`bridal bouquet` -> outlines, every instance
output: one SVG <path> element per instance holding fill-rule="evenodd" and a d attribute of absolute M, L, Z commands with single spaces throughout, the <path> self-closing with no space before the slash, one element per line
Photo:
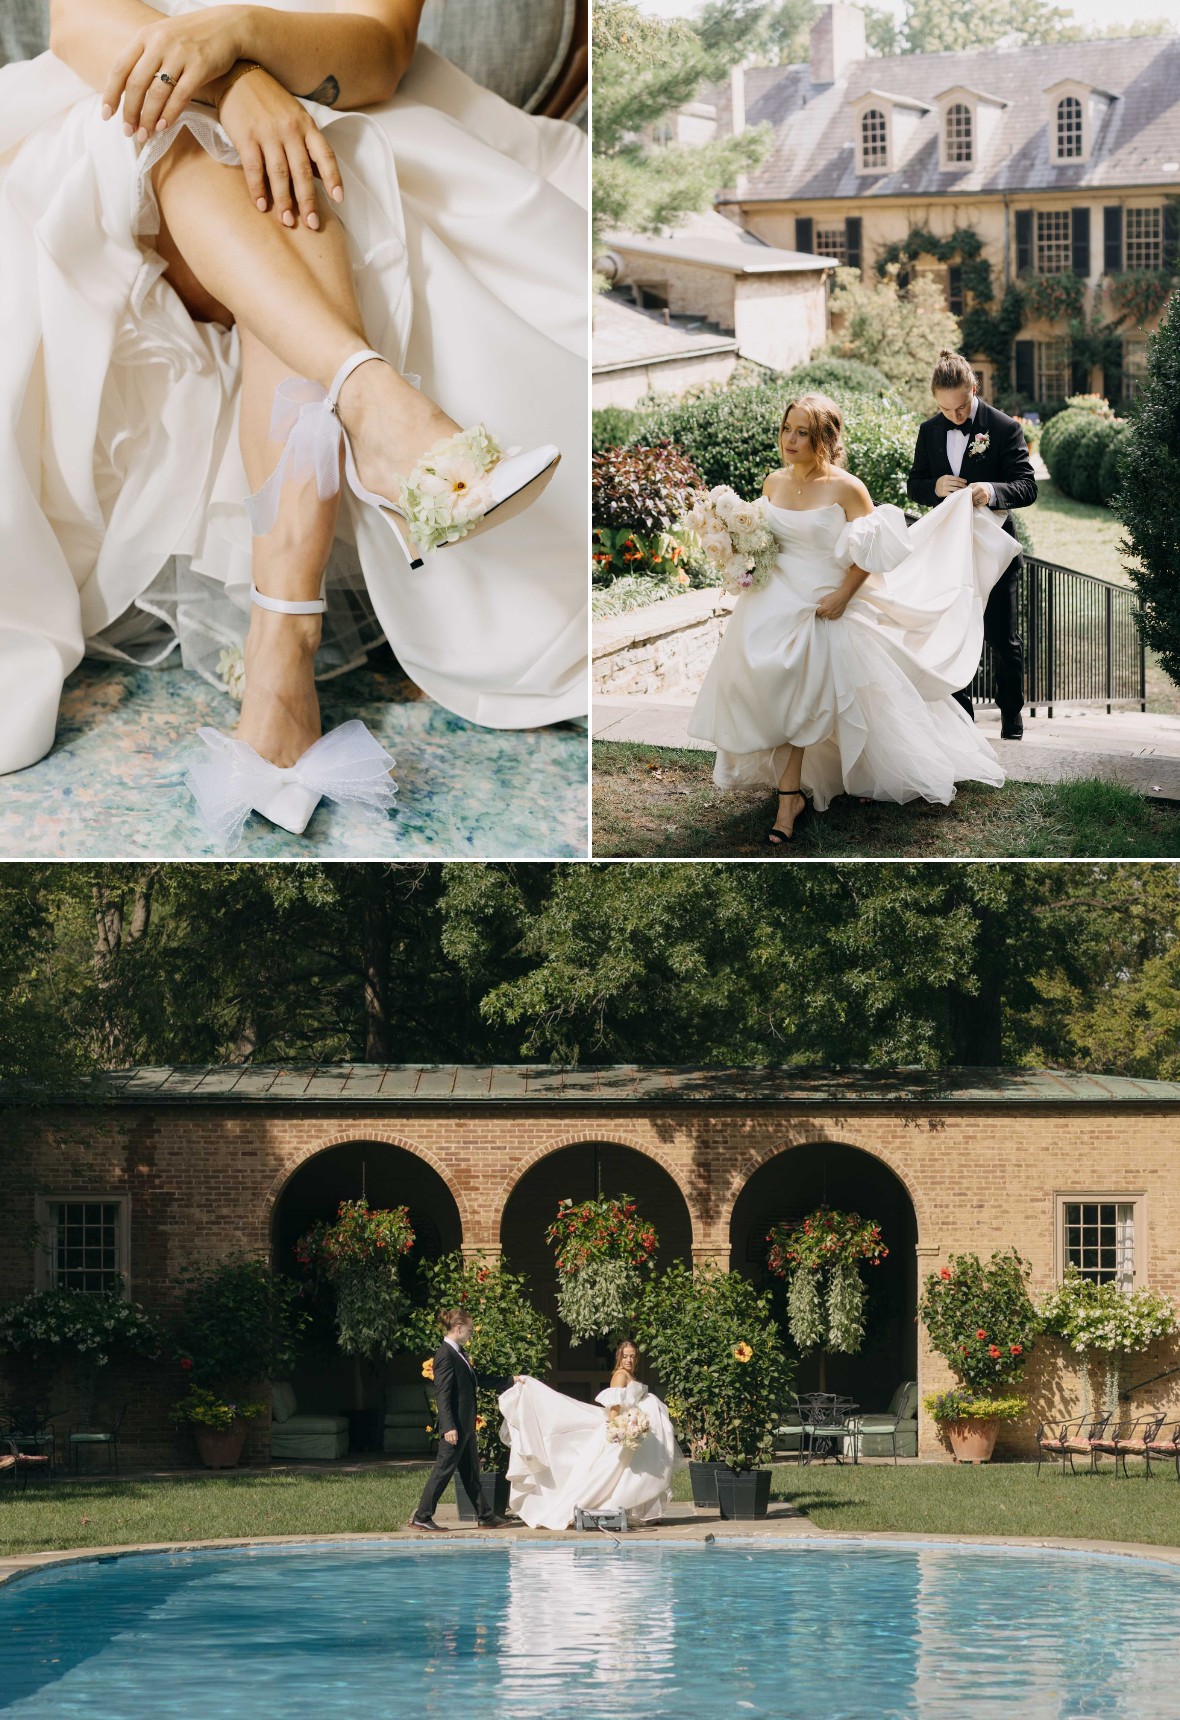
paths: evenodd
<path fill-rule="evenodd" d="M 761 499 L 747 503 L 731 488 L 719 484 L 707 492 L 698 492 L 692 508 L 677 525 L 695 534 L 706 560 L 720 573 L 724 589 L 732 595 L 765 586 L 778 552 L 776 540 L 765 522 Z"/>
<path fill-rule="evenodd" d="M 650 1430 L 649 1420 L 642 1410 L 635 1406 L 618 1406 L 608 1415 L 607 1442 L 620 1446 L 629 1451 L 636 1450 Z"/>

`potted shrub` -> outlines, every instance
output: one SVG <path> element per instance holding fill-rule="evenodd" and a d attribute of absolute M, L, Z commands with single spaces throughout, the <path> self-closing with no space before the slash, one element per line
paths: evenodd
<path fill-rule="evenodd" d="M 310 1287 L 328 1285 L 334 1297 L 338 1348 L 354 1362 L 354 1449 L 380 1449 L 382 1409 L 366 1410 L 363 1364 L 387 1361 L 406 1346 L 402 1328 L 411 1304 L 401 1279 L 400 1261 L 413 1246 L 414 1236 L 407 1208 L 371 1209 L 364 1199 L 340 1202 L 335 1222 L 319 1222 L 295 1246 L 296 1260 L 308 1275 Z"/>
<path fill-rule="evenodd" d="M 974 1255 L 952 1255 L 948 1264 L 927 1276 L 918 1309 L 933 1345 L 962 1383 L 962 1390 L 925 1399 L 957 1461 L 982 1462 L 991 1458 L 1001 1421 L 1024 1413 L 1025 1401 L 1003 1393 L 1002 1388 L 1020 1380 L 1042 1323 L 1026 1289 L 1030 1268 L 1013 1249 L 994 1252 L 985 1265 Z M 997 1410 L 997 1404 L 1019 1407 Z M 931 1405 L 943 1405 L 943 1415 Z"/>
<path fill-rule="evenodd" d="M 39 1369 L 53 1370 L 67 1365 L 71 1370 L 79 1401 L 79 1423 L 85 1430 L 93 1427 L 96 1400 L 105 1368 L 118 1357 L 158 1355 L 162 1336 L 157 1324 L 140 1305 L 124 1300 L 117 1282 L 109 1292 L 97 1293 L 63 1289 L 38 1291 L 6 1306 L 0 1314 L 0 1349 Z"/>
<path fill-rule="evenodd" d="M 418 1275 L 426 1306 L 412 1310 L 402 1335 L 425 1359 L 421 1362 L 422 1378 L 428 1382 L 433 1378 L 433 1355 L 442 1337 L 436 1320 L 439 1309 L 461 1306 L 470 1312 L 474 1329 L 468 1352 L 475 1367 L 492 1373 L 544 1375 L 549 1365 L 552 1325 L 529 1300 L 526 1279 L 503 1268 L 497 1260 L 465 1257 L 458 1251 L 434 1261 L 420 1262 Z M 507 1470 L 509 1450 L 500 1438 L 501 1416 L 495 1391 L 480 1391 L 477 1396 L 477 1430 L 485 1508 L 502 1517 L 508 1506 Z M 477 1512 L 456 1475 L 455 1494 L 461 1520 L 475 1520 Z"/>
<path fill-rule="evenodd" d="M 202 1462 L 208 1467 L 216 1469 L 233 1468 L 239 1463 L 247 1433 L 249 1421 L 262 1415 L 266 1407 L 263 1403 L 228 1401 L 211 1392 L 194 1385 L 183 1400 L 172 1409 L 170 1418 L 178 1425 L 191 1425 Z"/>
<path fill-rule="evenodd" d="M 180 1274 L 182 1301 L 174 1323 L 178 1364 L 187 1392 L 174 1417 L 178 1425 L 192 1425 L 200 1445 L 199 1431 L 203 1426 L 224 1433 L 241 1419 L 242 1433 L 233 1462 L 239 1459 L 249 1416 L 242 1407 L 264 1384 L 287 1375 L 294 1364 L 299 1336 L 308 1318 L 299 1308 L 299 1286 L 272 1272 L 264 1257 L 236 1251 L 215 1263 Z M 211 1422 L 185 1410 L 210 1400 L 223 1406 L 219 1418 Z M 226 1419 L 224 1407 L 236 1405 L 240 1407 Z"/>
<path fill-rule="evenodd" d="M 1083 1395 L 1082 1415 L 1089 1417 L 1092 1407 L 1090 1356 L 1095 1352 L 1106 1358 L 1102 1409 L 1114 1412 L 1118 1408 L 1122 1371 L 1128 1357 L 1146 1350 L 1155 1340 L 1174 1334 L 1178 1325 L 1176 1308 L 1164 1294 L 1143 1288 L 1128 1292 L 1111 1282 L 1101 1284 L 1083 1277 L 1072 1264 L 1066 1267 L 1064 1280 L 1041 1300 L 1040 1311 L 1045 1330 L 1061 1338 L 1076 1354 Z"/>
<path fill-rule="evenodd" d="M 863 1345 L 865 1290 L 859 1271 L 862 1261 L 875 1267 L 888 1255 L 878 1224 L 855 1213 L 835 1211 L 824 1205 L 807 1216 L 797 1226 L 777 1225 L 768 1233 L 768 1267 L 773 1274 L 788 1280 L 788 1326 L 792 1340 L 802 1355 L 820 1347 L 819 1390 L 826 1389 L 826 1355 L 832 1352 L 855 1354 Z"/>
<path fill-rule="evenodd" d="M 635 1202 L 626 1194 L 579 1203 L 561 1200 L 556 1218 L 546 1231 L 546 1239 L 555 1246 L 558 1279 L 557 1311 L 575 1342 L 593 1339 L 613 1346 L 632 1332 L 647 1275 L 651 1272 L 658 1240 L 654 1227 L 638 1216 Z"/>
<path fill-rule="evenodd" d="M 658 1371 L 663 1392 L 678 1433 L 689 1453 L 695 1504 L 716 1506 L 723 1516 L 743 1519 L 766 1516 L 772 1474 L 766 1463 L 791 1380 L 791 1369 L 768 1298 L 737 1273 L 723 1272 L 710 1263 L 693 1272 L 677 1262 L 646 1288 L 636 1340 Z"/>

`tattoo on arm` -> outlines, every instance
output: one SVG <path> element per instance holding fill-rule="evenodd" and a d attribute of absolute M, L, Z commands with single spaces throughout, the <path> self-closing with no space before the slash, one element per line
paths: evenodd
<path fill-rule="evenodd" d="M 314 101 L 326 106 L 333 106 L 339 98 L 340 90 L 338 81 L 333 75 L 328 75 L 315 90 L 306 95 L 304 99 Z"/>

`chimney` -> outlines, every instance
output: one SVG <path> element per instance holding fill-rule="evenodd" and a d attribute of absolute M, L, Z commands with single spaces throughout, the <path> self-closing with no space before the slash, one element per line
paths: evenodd
<path fill-rule="evenodd" d="M 861 9 L 838 0 L 831 0 L 820 11 L 809 37 L 810 76 L 814 84 L 831 84 L 840 80 L 851 65 L 866 58 L 865 14 Z"/>
<path fill-rule="evenodd" d="M 746 128 L 746 118 L 744 77 L 745 67 L 740 64 L 732 68 L 730 74 L 730 84 L 732 127 L 732 135 L 736 137 L 741 135 Z"/>

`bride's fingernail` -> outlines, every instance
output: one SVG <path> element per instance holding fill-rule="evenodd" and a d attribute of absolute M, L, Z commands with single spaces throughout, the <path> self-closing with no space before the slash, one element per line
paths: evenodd
<path fill-rule="evenodd" d="M 290 228 L 295 225 L 295 219 L 290 210 L 284 212 L 282 217 L 284 225 Z"/>
<path fill-rule="evenodd" d="M 319 230 L 320 225 L 319 216 L 313 213 L 307 217 L 307 225 L 313 230 Z"/>
<path fill-rule="evenodd" d="M 333 188 L 331 195 L 334 201 L 339 202 L 343 200 L 344 194 L 342 187 L 337 186 Z"/>
<path fill-rule="evenodd" d="M 142 143 L 146 141 L 148 137 L 147 129 L 141 125 L 135 136 L 137 142 Z"/>
<path fill-rule="evenodd" d="M 167 126 L 167 120 L 162 116 L 158 121 L 155 128 L 157 133 L 164 131 Z"/>
<path fill-rule="evenodd" d="M 265 212 L 267 208 L 267 202 L 265 198 L 261 197 L 256 200 L 256 205 L 259 210 Z"/>
<path fill-rule="evenodd" d="M 113 110 L 109 104 L 104 104 L 102 108 L 102 117 L 105 122 L 113 116 Z"/>
<path fill-rule="evenodd" d="M 133 128 L 130 123 L 125 122 L 123 128 L 125 136 L 129 138 L 133 136 Z"/>

